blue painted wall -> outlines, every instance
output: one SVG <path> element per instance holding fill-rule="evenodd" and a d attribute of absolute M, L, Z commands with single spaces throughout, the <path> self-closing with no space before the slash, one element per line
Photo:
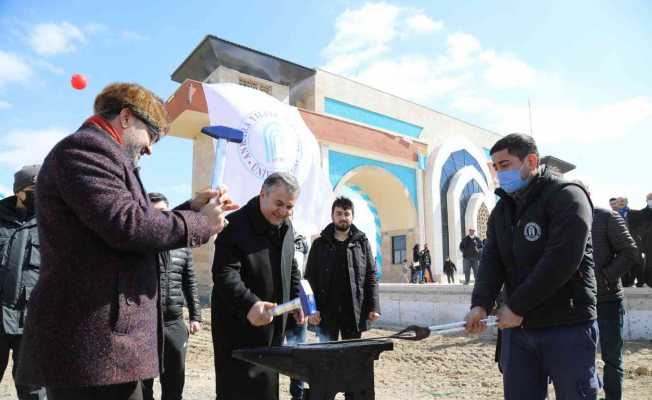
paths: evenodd
<path fill-rule="evenodd" d="M 381 222 L 378 211 L 372 200 L 370 199 L 369 195 L 364 192 L 360 186 L 353 185 L 348 188 L 359 194 L 361 198 L 365 201 L 370 211 L 374 218 L 375 232 L 375 238 L 367 238 L 370 240 L 375 240 L 376 248 L 376 253 L 375 257 L 377 269 L 377 278 L 380 280 L 382 277 L 382 267 L 383 263 L 382 248 L 382 229 Z"/>
<path fill-rule="evenodd" d="M 407 190 L 414 207 L 417 208 L 416 171 L 415 169 L 399 165 L 388 163 L 329 150 L 329 174 L 331 182 L 333 188 L 335 188 L 344 175 L 355 168 L 363 166 L 373 166 L 381 168 L 394 175 L 404 186 Z"/>
<path fill-rule="evenodd" d="M 423 128 L 419 126 L 394 118 L 330 98 L 326 97 L 324 107 L 325 113 L 366 124 L 372 126 L 393 132 L 416 138 L 419 137 Z"/>

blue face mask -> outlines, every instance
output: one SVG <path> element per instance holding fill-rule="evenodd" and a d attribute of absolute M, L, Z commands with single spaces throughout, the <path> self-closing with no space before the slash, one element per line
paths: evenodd
<path fill-rule="evenodd" d="M 522 178 L 520 170 L 516 169 L 517 170 L 498 171 L 497 175 L 500 186 L 504 191 L 511 194 L 517 192 L 522 189 L 526 187 L 528 183 L 527 179 Z"/>

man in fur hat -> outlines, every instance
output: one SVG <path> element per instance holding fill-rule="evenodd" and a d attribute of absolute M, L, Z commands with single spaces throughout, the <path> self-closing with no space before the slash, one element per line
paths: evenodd
<path fill-rule="evenodd" d="M 41 278 L 32 293 L 23 338 L 23 345 L 17 379 L 19 383 L 46 386 L 48 399 L 141 399 L 142 393 L 139 381 L 159 375 L 162 340 L 162 321 L 158 294 L 157 253 L 181 247 L 197 247 L 225 228 L 224 212 L 237 208 L 223 191 L 205 191 L 173 211 L 159 211 L 151 206 L 141 181 L 137 164 L 141 156 L 151 154 L 153 145 L 167 132 L 167 116 L 162 100 L 140 85 L 118 83 L 107 86 L 97 97 L 94 106 L 95 115 L 88 119 L 78 131 L 59 142 L 46 157 L 39 174 L 36 207 L 39 223 L 41 264 Z"/>

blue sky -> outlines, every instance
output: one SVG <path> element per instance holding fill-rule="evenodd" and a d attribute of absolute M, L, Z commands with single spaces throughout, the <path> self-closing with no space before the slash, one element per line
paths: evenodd
<path fill-rule="evenodd" d="M 556 155 L 578 165 L 575 176 L 588 182 L 597 204 L 604 204 L 610 195 L 627 195 L 633 208 L 643 207 L 645 194 L 652 191 L 649 161 L 652 155 L 652 58 L 648 55 L 652 38 L 652 4 L 648 1 L 451 2 L 257 1 L 248 2 L 198 1 L 115 1 L 109 2 L 0 0 L 0 192 L 8 194 L 15 170 L 22 164 L 38 161 L 58 139 L 75 130 L 91 112 L 94 96 L 110 81 L 135 81 L 167 98 L 178 86 L 168 77 L 206 34 L 212 34 L 307 66 L 323 68 L 363 82 L 500 133 L 529 130 L 527 101 L 532 103 L 533 132 L 543 153 Z M 166 192 L 175 204 L 190 195 L 191 143 L 167 137 L 142 164 L 147 190 Z M 84 73 L 90 81 L 85 91 L 74 91 L 68 82 L 72 73 Z"/>

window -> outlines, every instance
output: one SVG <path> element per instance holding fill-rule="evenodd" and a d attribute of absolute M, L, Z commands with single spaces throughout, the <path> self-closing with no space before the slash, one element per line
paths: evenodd
<path fill-rule="evenodd" d="M 392 236 L 392 264 L 402 264 L 407 258 L 407 254 L 406 235 L 402 235 L 398 236 Z"/>

